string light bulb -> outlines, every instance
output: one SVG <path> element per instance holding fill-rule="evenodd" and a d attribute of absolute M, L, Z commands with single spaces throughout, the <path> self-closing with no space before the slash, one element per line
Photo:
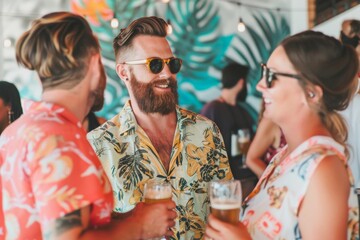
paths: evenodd
<path fill-rule="evenodd" d="M 244 32 L 246 30 L 246 26 L 241 17 L 239 20 L 238 27 L 237 27 L 239 32 Z"/>
<path fill-rule="evenodd" d="M 13 40 L 10 38 L 6 38 L 5 40 L 4 38 L 3 44 L 4 48 L 9 48 L 13 46 Z"/>
<path fill-rule="evenodd" d="M 171 1 L 169 0 L 162 0 L 163 3 L 169 3 Z"/>
<path fill-rule="evenodd" d="M 117 29 L 119 25 L 119 22 L 115 15 L 114 16 L 111 20 L 110 25 L 113 29 Z"/>
<path fill-rule="evenodd" d="M 167 33 L 168 35 L 172 34 L 173 30 L 173 28 L 171 24 L 171 21 L 169 20 L 167 20 L 168 27 L 167 28 Z"/>

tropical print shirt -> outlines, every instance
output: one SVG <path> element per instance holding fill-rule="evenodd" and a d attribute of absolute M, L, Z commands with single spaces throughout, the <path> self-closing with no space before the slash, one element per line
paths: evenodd
<path fill-rule="evenodd" d="M 287 146 L 276 155 L 270 163 L 251 194 L 245 200 L 243 204 L 244 209 L 241 218 L 253 239 L 275 239 L 279 240 L 288 239 L 302 239 L 298 221 L 298 213 L 301 202 L 306 193 L 308 185 L 314 172 L 321 161 L 328 156 L 335 155 L 342 159 L 346 165 L 346 159 L 344 153 L 344 148 L 330 137 L 320 136 L 314 136 L 301 144 L 287 157 L 279 163 L 279 160 L 284 156 Z M 358 218 L 359 210 L 353 184 L 351 184 L 349 203 L 348 239 L 357 239 L 358 229 Z M 349 168 L 346 166 L 349 174 L 349 182 L 353 183 L 352 175 Z"/>
<path fill-rule="evenodd" d="M 90 225 L 95 226 L 110 222 L 113 205 L 112 191 L 110 183 L 102 169 L 101 164 L 86 138 L 86 133 L 80 122 L 72 113 L 60 106 L 44 102 L 29 102 L 24 104 L 25 112 L 21 118 L 13 123 L 2 133 L 0 143 L 0 152 L 2 192 L 2 208 L 5 218 L 7 239 L 42 239 L 41 228 L 45 228 L 50 221 L 86 206 L 91 205 Z"/>
<path fill-rule="evenodd" d="M 142 201 L 144 185 L 149 179 L 157 179 L 171 182 L 173 193 L 172 199 L 177 205 L 176 209 L 178 216 L 174 230 L 175 233 L 173 239 L 202 239 L 209 210 L 208 183 L 214 179 L 232 179 L 231 173 L 222 137 L 216 125 L 204 117 L 178 107 L 176 108 L 177 122 L 170 159 L 169 171 L 165 170 L 157 152 L 146 133 L 137 123 L 129 101 L 128 101 L 120 113 L 112 119 L 88 134 L 88 139 L 99 157 L 113 187 L 115 206 L 114 211 L 123 213 L 132 210 L 138 202 Z"/>

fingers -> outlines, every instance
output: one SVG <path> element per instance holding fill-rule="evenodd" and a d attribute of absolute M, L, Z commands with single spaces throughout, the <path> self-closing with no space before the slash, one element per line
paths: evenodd
<path fill-rule="evenodd" d="M 166 233 L 164 235 L 168 237 L 174 236 L 174 235 L 173 231 L 169 228 L 170 229 L 167 229 Z"/>
<path fill-rule="evenodd" d="M 168 201 L 162 202 L 165 204 L 168 210 L 169 209 L 175 209 L 176 207 L 176 205 L 174 201 L 170 200 Z"/>
<path fill-rule="evenodd" d="M 210 226 L 209 224 L 206 228 L 205 233 L 205 239 L 214 239 L 212 240 L 220 239 L 224 239 L 221 236 L 221 234 Z"/>
<path fill-rule="evenodd" d="M 173 219 L 177 218 L 177 214 L 175 210 L 170 210 L 168 211 L 169 219 Z"/>
<path fill-rule="evenodd" d="M 211 214 L 210 213 L 208 220 L 209 225 L 215 230 L 217 230 L 221 229 L 222 225 L 223 224 L 225 223 L 219 220 Z"/>

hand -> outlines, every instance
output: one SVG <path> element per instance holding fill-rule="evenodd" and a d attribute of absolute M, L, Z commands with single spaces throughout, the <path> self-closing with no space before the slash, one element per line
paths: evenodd
<path fill-rule="evenodd" d="M 173 232 L 169 229 L 175 225 L 175 221 L 174 220 L 177 216 L 175 209 L 176 205 L 173 201 L 169 200 L 169 201 L 158 203 L 148 204 L 142 203 L 138 203 L 133 211 L 132 218 L 139 223 L 139 228 L 141 231 L 141 239 L 145 239 L 166 236 L 172 236 Z"/>
<path fill-rule="evenodd" d="M 221 240 L 251 240 L 251 237 L 247 230 L 247 228 L 240 222 L 236 225 L 234 225 L 221 221 L 216 218 L 211 214 L 210 216 L 209 214 L 208 222 L 205 233 L 206 239 Z"/>

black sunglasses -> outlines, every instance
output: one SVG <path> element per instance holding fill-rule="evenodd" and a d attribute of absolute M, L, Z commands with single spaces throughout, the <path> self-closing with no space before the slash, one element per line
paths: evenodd
<path fill-rule="evenodd" d="M 163 69 L 165 65 L 165 63 L 167 64 L 169 68 L 171 73 L 174 74 L 178 73 L 180 71 L 182 64 L 182 60 L 179 58 L 171 57 L 173 58 L 164 59 L 156 57 L 151 57 L 153 58 L 142 59 L 144 60 L 137 60 L 124 62 L 121 64 L 138 65 L 145 64 L 150 71 L 154 74 L 156 74 L 160 73 Z"/>
<path fill-rule="evenodd" d="M 271 88 L 272 86 L 272 82 L 277 79 L 276 77 L 277 75 L 282 76 L 293 78 L 300 80 L 303 78 L 300 75 L 284 73 L 278 72 L 274 72 L 269 69 L 266 64 L 261 63 L 261 75 L 262 79 L 264 77 L 265 79 L 267 88 Z"/>

